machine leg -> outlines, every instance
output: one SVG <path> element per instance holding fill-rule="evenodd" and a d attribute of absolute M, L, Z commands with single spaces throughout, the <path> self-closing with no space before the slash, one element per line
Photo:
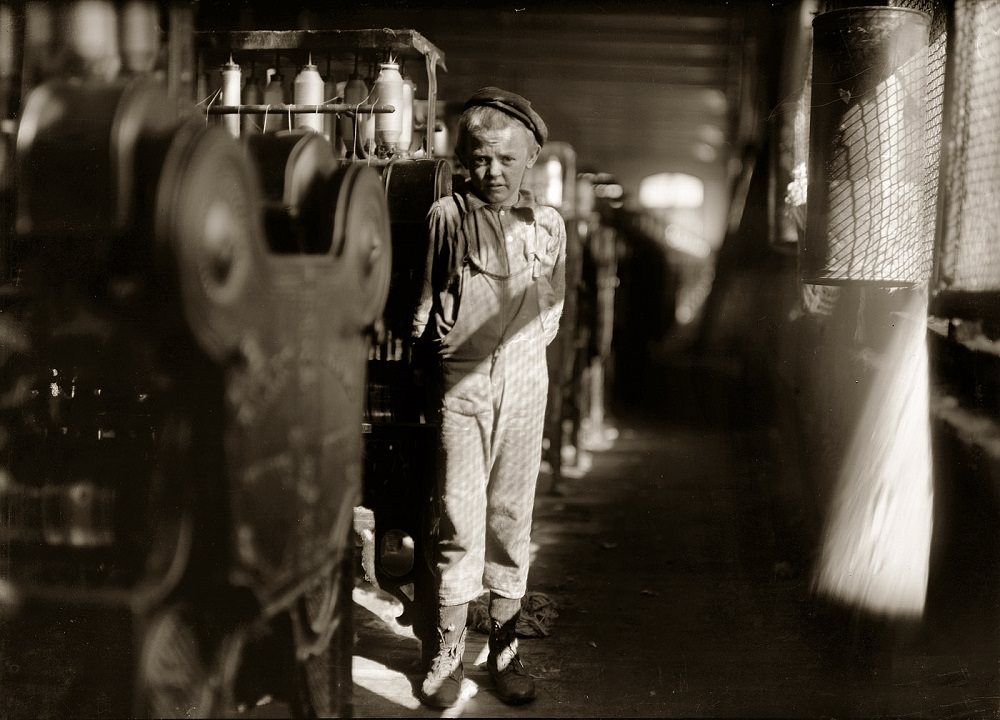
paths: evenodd
<path fill-rule="evenodd" d="M 354 635 L 353 626 L 353 537 L 351 537 L 340 560 L 329 578 L 315 586 L 301 600 L 297 611 L 305 626 L 294 633 L 295 643 L 295 656 L 292 692 L 292 710 L 295 717 L 309 718 L 324 717 L 350 717 L 352 713 L 352 666 Z"/>
<path fill-rule="evenodd" d="M 141 644 L 138 686 L 138 705 L 136 715 L 146 717 L 208 717 L 215 711 L 208 670 L 203 660 L 201 644 L 188 607 L 184 605 L 172 605 L 160 611 L 146 630 Z"/>

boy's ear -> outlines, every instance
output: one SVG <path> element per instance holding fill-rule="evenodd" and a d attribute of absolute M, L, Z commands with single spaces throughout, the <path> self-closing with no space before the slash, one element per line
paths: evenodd
<path fill-rule="evenodd" d="M 527 168 L 531 168 L 535 163 L 539 155 L 541 146 L 536 143 L 534 145 L 533 150 L 529 156 L 526 165 Z"/>

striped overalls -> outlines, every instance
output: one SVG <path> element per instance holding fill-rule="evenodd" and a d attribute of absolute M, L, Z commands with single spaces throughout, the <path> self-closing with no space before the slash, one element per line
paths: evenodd
<path fill-rule="evenodd" d="M 443 468 L 439 489 L 439 528 L 435 560 L 440 576 L 439 602 L 443 606 L 463 604 L 477 597 L 485 587 L 500 596 L 515 599 L 524 595 L 528 571 L 530 533 L 535 487 L 539 469 L 548 378 L 545 349 L 556 333 L 564 297 L 565 227 L 554 209 L 535 205 L 524 191 L 515 207 L 491 207 L 472 195 L 447 197 L 434 204 L 429 215 L 431 239 L 424 293 L 415 320 L 414 333 L 428 336 L 440 355 L 442 384 L 441 433 Z"/>

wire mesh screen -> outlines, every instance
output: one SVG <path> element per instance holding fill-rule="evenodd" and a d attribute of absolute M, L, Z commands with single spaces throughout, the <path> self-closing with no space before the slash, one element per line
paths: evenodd
<path fill-rule="evenodd" d="M 803 281 L 817 283 L 867 282 L 888 285 L 908 285 L 923 282 L 930 276 L 933 232 L 926 224 L 926 183 L 928 179 L 927 97 L 929 17 L 925 13 L 898 7 L 844 8 L 819 15 L 814 23 L 814 42 L 807 227 L 800 264 Z"/>
<path fill-rule="evenodd" d="M 925 247 L 933 247 L 937 217 L 937 209 L 942 132 L 942 114 L 945 83 L 947 52 L 947 10 L 942 0 L 899 0 L 891 5 L 921 11 L 930 16 L 929 38 L 925 94 L 925 172 L 923 188 L 923 206 L 922 229 L 924 236 Z"/>
<path fill-rule="evenodd" d="M 923 12 L 930 17 L 925 94 L 926 99 L 924 124 L 925 152 L 925 170 L 923 188 L 922 230 L 924 234 L 921 245 L 928 248 L 933 238 L 937 215 L 938 172 L 941 147 L 942 113 L 945 80 L 948 16 L 944 0 L 890 0 L 885 6 L 906 8 Z M 796 118 L 794 154 L 800 164 L 800 177 L 795 178 L 802 188 L 795 193 L 795 183 L 789 183 L 789 192 L 785 199 L 786 204 L 798 202 L 801 208 L 805 207 L 806 162 L 808 157 L 809 128 L 811 99 L 807 88 L 803 127 L 799 133 L 799 118 Z M 801 309 L 808 314 L 828 314 L 839 295 L 836 287 L 802 282 L 801 287 Z M 817 5 L 818 12 L 827 12 L 851 6 L 851 3 L 825 1 Z M 804 231 L 805 219 L 803 210 L 800 230 Z M 807 82 L 811 84 L 811 51 L 810 66 Z M 859 4 L 876 5 L 872 2 Z"/>
<path fill-rule="evenodd" d="M 954 8 L 949 74 L 949 99 L 945 118 L 948 139 L 941 172 L 942 196 L 936 274 L 938 289 L 965 292 L 1000 291 L 1000 137 L 1000 0 L 956 0 Z"/>

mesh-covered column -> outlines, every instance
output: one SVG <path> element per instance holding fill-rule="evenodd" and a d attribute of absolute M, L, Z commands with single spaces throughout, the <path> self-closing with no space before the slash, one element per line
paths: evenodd
<path fill-rule="evenodd" d="M 925 226 L 923 191 L 926 172 L 925 108 L 929 17 L 924 13 L 899 7 L 858 7 L 818 14 L 814 22 L 814 41 L 807 228 L 801 256 L 801 276 L 805 282 L 832 284 L 861 281 L 883 285 L 913 285 L 926 281 L 931 271 L 932 236 Z"/>

